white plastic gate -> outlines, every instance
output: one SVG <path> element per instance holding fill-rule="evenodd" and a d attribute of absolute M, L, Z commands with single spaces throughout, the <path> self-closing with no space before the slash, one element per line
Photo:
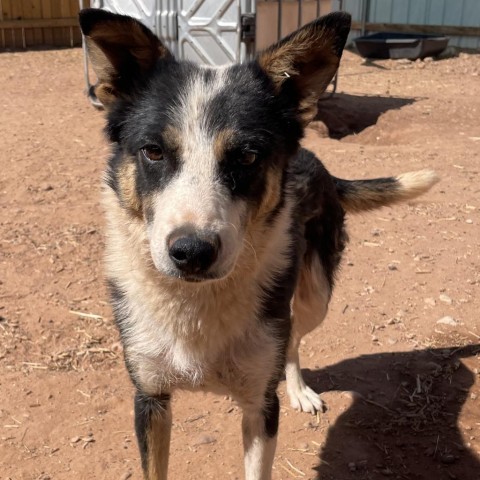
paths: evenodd
<path fill-rule="evenodd" d="M 91 5 L 96 8 L 101 8 L 112 12 L 129 15 L 141 21 L 161 39 L 177 58 L 184 59 L 211 65 L 220 65 L 244 60 L 251 53 L 249 47 L 251 43 L 245 37 L 242 22 L 251 17 L 251 7 L 254 2 L 243 0 L 92 0 Z"/>

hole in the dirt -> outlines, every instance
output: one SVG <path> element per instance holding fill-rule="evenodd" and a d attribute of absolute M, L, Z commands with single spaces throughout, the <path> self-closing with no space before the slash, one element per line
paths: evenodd
<path fill-rule="evenodd" d="M 388 96 L 377 96 L 355 95 L 340 93 L 328 99 L 319 102 L 318 114 L 316 120 L 323 122 L 328 129 L 330 138 L 341 139 L 351 135 L 356 135 L 368 127 L 376 125 L 381 115 L 390 110 L 400 109 L 405 106 L 413 104 L 417 99 L 413 98 L 409 98 Z"/>

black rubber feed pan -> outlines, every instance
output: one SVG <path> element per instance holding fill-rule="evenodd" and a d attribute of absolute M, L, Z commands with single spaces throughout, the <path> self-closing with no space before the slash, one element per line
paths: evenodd
<path fill-rule="evenodd" d="M 395 59 L 405 58 L 413 60 L 426 57 L 438 55 L 448 46 L 449 38 L 441 36 L 416 34 L 388 33 L 382 32 L 360 37 L 354 40 L 357 49 L 361 56 L 367 58 L 386 59 L 390 58 Z"/>

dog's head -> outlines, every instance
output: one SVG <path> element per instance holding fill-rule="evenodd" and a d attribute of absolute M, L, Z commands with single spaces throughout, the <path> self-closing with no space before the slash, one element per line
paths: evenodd
<path fill-rule="evenodd" d="M 118 196 L 121 206 L 146 224 L 153 263 L 162 274 L 193 281 L 224 278 L 233 270 L 254 225 L 265 233 L 284 203 L 284 173 L 288 160 L 297 151 L 304 126 L 316 115 L 318 99 L 336 72 L 350 26 L 350 16 L 343 13 L 331 14 L 307 25 L 257 56 L 253 62 L 216 68 L 209 68 L 177 61 L 155 35 L 135 19 L 89 8 L 80 13 L 81 28 L 86 37 L 89 55 L 98 78 L 95 93 L 108 110 L 107 132 L 116 152 L 110 162 L 107 181 Z"/>

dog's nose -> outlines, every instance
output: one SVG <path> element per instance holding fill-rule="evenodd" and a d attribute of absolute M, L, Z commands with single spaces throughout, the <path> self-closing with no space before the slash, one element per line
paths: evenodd
<path fill-rule="evenodd" d="M 215 235 L 207 240 L 201 238 L 196 235 L 192 234 L 173 239 L 169 244 L 169 256 L 178 269 L 186 273 L 197 273 L 206 272 L 215 261 L 217 257 L 220 244 L 219 236 Z"/>

